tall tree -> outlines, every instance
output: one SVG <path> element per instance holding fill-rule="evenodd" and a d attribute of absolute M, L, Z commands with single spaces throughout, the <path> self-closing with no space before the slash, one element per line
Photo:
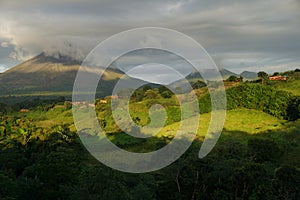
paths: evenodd
<path fill-rule="evenodd" d="M 267 82 L 268 78 L 268 74 L 266 72 L 262 71 L 258 72 L 258 77 L 261 78 L 262 82 L 262 84 L 265 84 Z"/>

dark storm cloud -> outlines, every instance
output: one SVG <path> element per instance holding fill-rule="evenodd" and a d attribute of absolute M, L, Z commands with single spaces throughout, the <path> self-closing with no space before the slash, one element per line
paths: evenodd
<path fill-rule="evenodd" d="M 0 51 L 0 64 L 6 64 L 9 56 L 20 61 L 28 58 L 43 51 L 53 54 L 58 52 L 70 55 L 81 60 L 95 45 L 111 35 L 131 28 L 147 26 L 157 26 L 175 29 L 192 37 L 202 44 L 213 57 L 218 65 L 238 71 L 245 69 L 249 70 L 272 69 L 283 69 L 293 68 L 299 65 L 300 45 L 300 1 L 296 0 L 236 1 L 238 0 L 219 1 L 215 0 L 207 1 L 188 0 L 184 1 L 169 0 L 165 1 L 156 0 L 152 1 L 130 0 L 119 1 L 113 0 L 92 1 L 66 0 L 54 0 L 40 1 L 30 0 L 24 1 L 9 0 L 0 2 L 0 43 L 5 42 L 10 45 L 11 52 Z"/>

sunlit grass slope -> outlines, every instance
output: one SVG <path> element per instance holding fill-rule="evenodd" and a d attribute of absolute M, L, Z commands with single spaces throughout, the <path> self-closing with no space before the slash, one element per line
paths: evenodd
<path fill-rule="evenodd" d="M 282 128 L 285 122 L 284 120 L 280 120 L 277 118 L 260 111 L 248 109 L 238 109 L 234 110 L 228 110 L 226 116 L 224 127 L 224 132 L 229 131 L 236 131 L 245 132 L 249 134 L 255 134 L 268 131 L 269 130 L 276 130 Z M 37 121 L 37 125 L 46 128 L 50 128 L 55 125 L 69 124 L 73 124 L 72 110 L 65 111 L 63 106 L 58 105 L 51 109 L 47 112 L 43 112 L 35 111 L 26 113 L 27 116 Z M 206 134 L 211 118 L 211 113 L 200 114 L 199 128 L 197 133 L 198 137 L 202 137 Z M 181 123 L 177 122 L 163 127 L 157 136 L 169 137 L 174 135 L 178 129 L 180 124 Z M 136 112 L 134 116 L 136 117 L 138 116 L 143 120 L 141 121 L 146 121 L 147 113 L 141 112 Z M 185 127 L 186 131 L 189 131 L 189 127 Z M 71 129 L 75 130 L 73 125 L 71 125 Z M 192 124 L 195 121 L 190 120 Z"/>
<path fill-rule="evenodd" d="M 300 96 L 300 80 L 289 80 L 286 82 L 277 82 L 275 83 L 275 87 L 276 89 L 285 91 L 293 93 L 295 95 L 296 95 Z"/>
<path fill-rule="evenodd" d="M 231 110 L 227 111 L 223 132 L 230 131 L 236 131 L 245 132 L 249 134 L 256 134 L 270 130 L 276 130 L 282 128 L 284 121 L 260 111 L 253 110 L 247 109 L 239 109 L 235 110 Z M 207 113 L 200 116 L 200 123 L 197 133 L 198 137 L 204 137 L 207 132 L 211 118 L 211 113 Z M 160 135 L 166 136 L 166 134 L 175 134 L 178 128 L 180 123 L 178 122 L 171 125 L 164 127 L 160 133 Z"/>

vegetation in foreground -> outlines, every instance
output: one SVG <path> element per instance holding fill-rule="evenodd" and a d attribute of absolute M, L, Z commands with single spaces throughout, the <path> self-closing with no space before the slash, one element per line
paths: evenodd
<path fill-rule="evenodd" d="M 216 146 L 210 154 L 203 159 L 198 159 L 198 152 L 210 118 L 209 97 L 204 88 L 197 89 L 199 96 L 199 107 L 201 111 L 200 124 L 197 138 L 187 152 L 176 162 L 164 169 L 154 172 L 143 174 L 129 174 L 113 170 L 101 164 L 88 154 L 82 145 L 75 130 L 73 123 L 70 103 L 61 101 L 53 102 L 38 101 L 31 104 L 27 102 L 13 107 L 1 105 L 0 140 L 0 199 L 7 199 L 165 199 L 299 199 L 300 195 L 300 145 L 299 97 L 294 94 L 276 89 L 272 86 L 249 83 L 242 83 L 227 90 L 229 111 L 227 115 L 223 133 Z M 168 116 L 167 125 L 160 134 L 148 140 L 139 141 L 123 134 L 115 124 L 112 118 L 109 103 L 96 102 L 96 109 L 101 126 L 108 133 L 108 137 L 117 145 L 127 150 L 141 152 L 158 148 L 167 144 L 172 137 L 180 120 L 180 116 L 176 99 L 162 90 L 153 89 L 144 91 L 142 98 L 131 99 L 131 114 L 133 119 L 142 125 L 149 123 L 149 116 L 145 114 L 149 107 L 155 103 L 159 103 L 166 106 Z M 18 110 L 27 104 L 29 112 L 22 113 Z"/>

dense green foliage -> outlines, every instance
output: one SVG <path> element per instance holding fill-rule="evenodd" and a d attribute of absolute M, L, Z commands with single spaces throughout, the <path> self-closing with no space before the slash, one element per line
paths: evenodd
<path fill-rule="evenodd" d="M 245 108 L 252 109 L 261 110 L 271 115 L 281 118 L 289 120 L 297 120 L 300 116 L 300 97 L 284 91 L 279 91 L 275 89 L 270 86 L 259 84 L 252 84 L 246 83 L 226 90 L 227 104 L 227 109 Z M 211 103 L 209 93 L 203 97 L 201 97 L 199 103 L 200 109 L 202 113 L 210 112 L 211 108 Z"/>
<path fill-rule="evenodd" d="M 142 199 L 148 200 L 159 199 L 165 200 L 172 199 L 279 199 L 300 199 L 300 159 L 299 155 L 300 145 L 299 97 L 287 92 L 277 90 L 270 86 L 258 84 L 242 84 L 227 90 L 227 105 L 229 109 L 245 108 L 259 110 L 264 112 L 283 120 L 270 122 L 272 126 L 281 126 L 277 129 L 265 129 L 261 132 L 254 134 L 233 124 L 226 126 L 220 139 L 211 153 L 203 159 L 198 159 L 198 154 L 202 141 L 200 136 L 182 157 L 174 163 L 167 167 L 158 171 L 144 174 L 130 174 L 113 170 L 99 163 L 85 150 L 80 141 L 71 119 L 71 107 L 70 102 L 58 102 L 37 100 L 13 107 L 0 104 L 0 199 L 10 200 L 15 199 L 89 199 L 123 199 L 127 200 Z M 158 103 L 165 107 L 168 118 L 165 124 L 170 125 L 181 120 L 180 109 L 177 101 L 169 90 L 163 87 L 155 89 L 149 88 L 140 88 L 131 98 L 131 116 L 138 125 L 145 125 L 149 123 L 148 109 L 154 104 Z M 160 148 L 168 143 L 173 138 L 169 136 L 155 137 L 148 139 L 134 139 L 122 133 L 115 123 L 110 110 L 110 100 L 106 103 L 102 103 L 99 98 L 95 103 L 100 125 L 107 133 L 112 142 L 128 151 L 145 152 Z M 199 106 L 201 113 L 210 113 L 210 95 L 199 95 Z M 255 122 L 242 117 L 235 120 L 244 123 Z M 30 108 L 30 113 L 19 113 L 18 108 Z M 202 87 L 200 82 L 195 87 Z"/>
<path fill-rule="evenodd" d="M 242 76 L 238 77 L 237 77 L 233 75 L 232 75 L 228 77 L 226 81 L 233 82 L 243 82 L 243 77 Z"/>
<path fill-rule="evenodd" d="M 38 128 L 33 121 L 25 117 L 21 118 L 6 117 L 1 119 L 0 160 L 0 199 L 150 199 L 266 199 L 298 199 L 300 194 L 299 188 L 300 182 L 300 163 L 296 164 L 297 158 L 293 164 L 285 161 L 289 153 L 299 150 L 299 122 L 292 124 L 287 124 L 288 129 L 256 135 L 249 135 L 244 132 L 237 132 L 225 131 L 212 153 L 204 159 L 198 159 L 197 155 L 201 142 L 196 140 L 189 150 L 178 161 L 166 168 L 155 172 L 144 174 L 131 174 L 119 172 L 100 164 L 91 157 L 83 148 L 76 133 L 69 130 L 68 125 L 56 126 L 49 129 Z M 132 143 L 123 143 L 123 149 L 131 148 Z M 119 138 L 122 142 L 125 138 Z M 238 138 L 237 135 L 244 135 Z"/>

